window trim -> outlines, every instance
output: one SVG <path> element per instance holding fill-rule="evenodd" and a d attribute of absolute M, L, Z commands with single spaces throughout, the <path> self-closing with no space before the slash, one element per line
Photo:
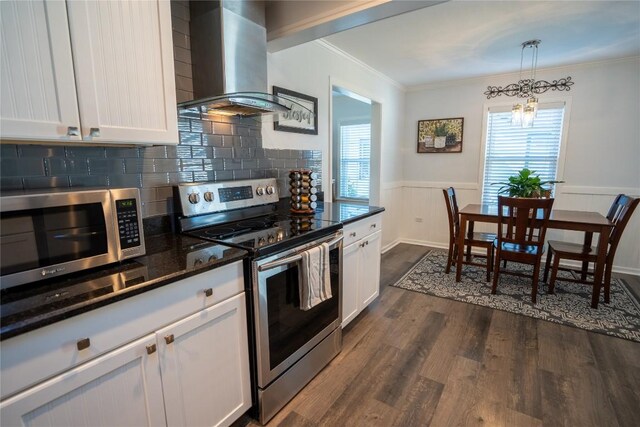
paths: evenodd
<path fill-rule="evenodd" d="M 486 161 L 485 161 L 487 141 L 488 119 L 488 114 L 490 109 L 507 108 L 509 111 L 513 105 L 517 101 L 513 100 L 509 101 L 499 100 L 501 101 L 487 102 L 483 103 L 482 128 L 480 155 L 478 161 L 478 188 L 480 203 L 482 202 L 482 195 L 484 191 L 484 178 Z M 566 157 L 566 153 L 569 139 L 568 138 L 569 125 L 571 116 L 571 105 L 572 99 L 569 95 L 565 97 L 547 98 L 538 102 L 543 105 L 545 104 L 564 103 L 564 114 L 557 168 L 556 179 L 560 181 L 564 180 L 564 173 Z M 562 194 L 562 184 L 556 184 L 554 196 L 556 198 Z"/>
<path fill-rule="evenodd" d="M 334 178 L 336 183 L 335 188 L 335 194 L 334 196 L 336 201 L 341 201 L 353 203 L 368 204 L 371 198 L 371 175 L 372 153 L 373 149 L 372 145 L 373 141 L 373 135 L 372 120 L 368 118 L 355 118 L 344 120 L 340 120 L 338 123 L 338 135 L 340 135 L 342 126 L 369 124 L 370 128 L 370 136 L 369 169 L 370 167 L 369 176 L 369 198 L 357 198 L 339 197 L 340 170 L 340 164 L 339 149 L 336 158 L 337 165 Z M 340 137 L 339 141 L 341 149 L 342 142 Z"/>

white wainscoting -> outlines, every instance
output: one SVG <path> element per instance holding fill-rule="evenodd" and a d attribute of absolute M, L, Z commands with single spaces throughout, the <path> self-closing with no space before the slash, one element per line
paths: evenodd
<path fill-rule="evenodd" d="M 403 193 L 402 182 L 396 182 L 388 183 L 381 188 L 381 206 L 385 206 L 385 211 L 383 215 L 382 252 L 384 253 L 400 242 L 400 238 L 401 232 L 403 203 L 402 199 Z"/>
<path fill-rule="evenodd" d="M 460 208 L 470 203 L 479 203 L 481 199 L 480 184 L 465 182 L 457 183 L 426 182 L 405 181 L 400 191 L 396 188 L 385 206 L 399 206 L 399 211 L 385 223 L 385 227 L 392 221 L 398 221 L 400 226 L 399 241 L 395 243 L 408 243 L 447 248 L 449 239 L 448 222 L 442 189 L 451 186 L 455 187 Z M 554 207 L 560 209 L 594 211 L 606 214 L 616 195 L 620 193 L 636 196 L 640 193 L 640 189 L 628 188 L 594 187 L 559 186 Z M 618 248 L 615 260 L 614 271 L 627 274 L 640 275 L 640 209 L 638 209 L 628 224 Z M 566 231 L 550 230 L 547 237 L 551 239 L 581 242 L 583 237 L 581 233 Z M 475 231 L 494 231 L 495 226 L 488 224 L 476 224 Z M 594 235 L 594 242 L 598 238 Z"/>

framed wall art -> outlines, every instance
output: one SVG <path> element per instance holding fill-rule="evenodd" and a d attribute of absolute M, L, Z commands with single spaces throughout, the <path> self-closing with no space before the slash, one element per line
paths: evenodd
<path fill-rule="evenodd" d="M 418 120 L 418 130 L 417 153 L 458 153 L 462 152 L 463 134 L 463 118 L 448 118 L 444 119 Z"/>
<path fill-rule="evenodd" d="M 318 99 L 310 96 L 279 87 L 273 85 L 273 94 L 284 99 L 293 101 L 290 112 L 280 114 L 274 122 L 274 130 L 279 131 L 316 135 L 318 134 L 318 121 L 317 117 L 318 103 Z M 300 109 L 299 105 L 305 107 Z"/>

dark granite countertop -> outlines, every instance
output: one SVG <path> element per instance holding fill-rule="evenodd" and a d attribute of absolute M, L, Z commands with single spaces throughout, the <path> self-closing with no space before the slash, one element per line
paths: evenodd
<path fill-rule="evenodd" d="M 197 274 L 243 259 L 248 253 L 239 249 L 226 247 L 179 234 L 166 233 L 148 237 L 145 242 L 147 254 L 134 260 L 129 260 L 122 263 L 105 266 L 29 285 L 24 285 L 3 290 L 0 294 L 0 341 L 38 328 L 124 299 Z"/>
<path fill-rule="evenodd" d="M 336 201 L 331 203 L 327 202 L 318 202 L 318 207 L 316 210 L 316 218 L 333 222 L 340 222 L 344 225 L 366 218 L 385 211 L 385 208 L 360 204 Z"/>

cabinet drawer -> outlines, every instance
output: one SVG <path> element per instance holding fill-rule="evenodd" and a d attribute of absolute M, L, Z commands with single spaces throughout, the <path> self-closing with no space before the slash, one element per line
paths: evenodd
<path fill-rule="evenodd" d="M 0 356 L 0 384 L 3 398 L 70 368 L 87 361 L 182 318 L 243 292 L 244 286 L 242 262 L 236 262 L 132 297 L 3 341 Z M 78 341 L 87 338 L 91 341 L 89 347 L 78 350 Z"/>
<path fill-rule="evenodd" d="M 382 214 L 376 214 L 376 215 L 362 219 L 352 223 L 348 224 L 344 227 L 344 241 L 343 245 L 346 246 L 363 238 L 377 231 L 382 229 Z"/>

